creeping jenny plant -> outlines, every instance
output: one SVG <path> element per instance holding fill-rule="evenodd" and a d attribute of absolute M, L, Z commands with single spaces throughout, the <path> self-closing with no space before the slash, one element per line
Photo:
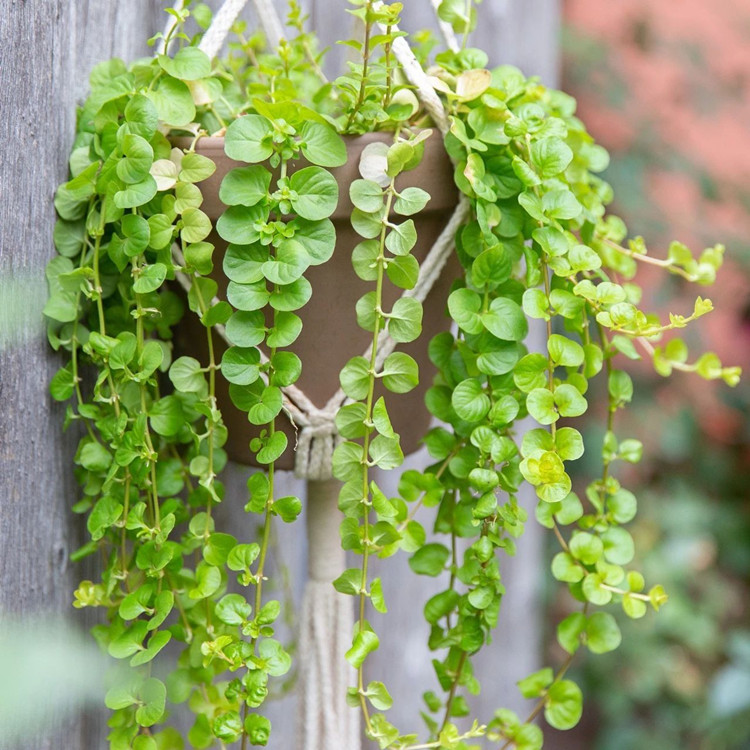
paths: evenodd
<path fill-rule="evenodd" d="M 711 302 L 698 297 L 693 310 L 663 320 L 639 307 L 640 290 L 632 280 L 640 263 L 652 263 L 697 284 L 711 284 L 723 258 L 721 245 L 695 255 L 679 242 L 657 259 L 605 208 L 613 195 L 598 174 L 609 160 L 575 116 L 575 100 L 506 65 L 486 71 L 487 55 L 465 44 L 476 17 L 470 0 L 442 0 L 438 15 L 460 35 L 463 45 L 431 56 L 432 41 L 416 50 L 451 118 L 444 144 L 471 212 L 454 239 L 462 270 L 446 303 L 455 327 L 431 340 L 429 352 L 438 372 L 425 404 L 440 424 L 424 437 L 433 465 L 401 475 L 398 498 L 387 498 L 370 475 L 372 466 L 395 471 L 404 459 L 384 398 L 374 398 L 378 380 L 388 392 L 407 393 L 420 381 L 417 362 L 397 350 L 376 366 L 382 330 L 398 343 L 411 342 L 421 333 L 422 307 L 408 296 L 386 309 L 384 287 L 414 288 L 419 273 L 414 219 L 431 198 L 421 187 L 397 191 L 395 178 L 420 162 L 425 138 L 439 138 L 392 52 L 401 4 L 349 0 L 366 33 L 349 43 L 360 56 L 338 80 L 325 79 L 315 37 L 305 30 L 299 8 L 292 2 L 288 37 L 274 50 L 239 24 L 227 57 L 211 61 L 182 29 L 189 16 L 205 30 L 211 13 L 202 3 L 171 11 L 176 21 L 165 43 L 178 49 L 130 64 L 114 59 L 94 68 L 70 160 L 71 178 L 57 192 L 56 256 L 47 267 L 49 340 L 68 357 L 50 385 L 54 399 L 68 401 L 66 426 L 76 421 L 82 435 L 75 458 L 82 495 L 73 510 L 85 514 L 91 539 L 73 559 L 96 553 L 102 560 L 101 580 L 80 583 L 74 605 L 104 607 L 108 618 L 93 633 L 110 655 L 127 666 L 107 695 L 113 749 L 267 745 L 272 727 L 262 713 L 270 681 L 288 672 L 292 659 L 273 634 L 281 605 L 264 591 L 270 530 L 276 518 L 292 523 L 302 509 L 299 497 L 278 497 L 275 464 L 288 445 L 276 422 L 284 407 L 283 390 L 297 381 L 303 365 L 293 349 L 303 323 L 299 313 L 314 292 L 304 273 L 332 257 L 336 239 L 331 219 L 340 190 L 329 170 L 347 160 L 342 135 L 384 130 L 393 141 L 359 165 L 364 178 L 351 184 L 352 225 L 363 240 L 350 253 L 355 273 L 373 286 L 347 314 L 373 335 L 368 357 L 350 358 L 339 378 L 349 402 L 338 412 L 333 474 L 341 481 L 342 545 L 363 561 L 333 582 L 336 590 L 357 600 L 358 620 L 346 658 L 359 673 L 348 700 L 363 715 L 366 734 L 382 748 L 470 748 L 482 736 L 492 747 L 541 748 L 537 714 L 558 730 L 575 726 L 582 712 L 581 692 L 565 674 L 577 651 L 609 652 L 621 642 L 616 618 L 603 607 L 615 601 L 633 619 L 666 602 L 665 591 L 629 567 L 635 551 L 626 525 L 636 514 L 636 497 L 616 479 L 617 462 L 638 462 L 643 447 L 637 439 L 615 435 L 615 416 L 633 397 L 632 381 L 620 362 L 647 357 L 664 376 L 676 368 L 735 384 L 740 374 L 706 353 L 694 358 L 674 332 L 711 310 Z M 553 531 L 561 546 L 551 570 L 580 605 L 556 630 L 568 658 L 519 682 L 522 694 L 539 702 L 527 719 L 504 710 L 468 721 L 465 695 L 480 691 L 471 664 L 496 625 L 503 595 L 502 558 L 513 553 L 528 517 L 516 495 L 525 480 L 539 497 L 535 520 Z M 368 561 L 401 551 L 418 575 L 446 575 L 446 587 L 423 605 L 439 690 L 425 692 L 427 737 L 403 733 L 386 719 L 392 700 L 383 681 L 366 681 L 367 657 L 388 634 L 381 582 L 368 574 Z M 229 381 L 232 401 L 259 430 L 247 453 L 266 470 L 249 476 L 247 511 L 262 519 L 260 539 L 239 538 L 216 526 L 211 510 L 226 498 L 221 476 L 228 436 L 216 396 L 217 379 Z M 202 135 L 225 134 L 226 155 L 245 164 L 228 173 L 218 195 L 227 208 L 214 227 L 229 246 L 222 263 L 228 284 L 225 300 L 218 299 L 211 220 L 202 210 L 201 183 L 215 172 L 215 163 L 195 150 Z M 574 420 L 587 412 L 589 382 L 598 375 L 607 383 L 608 405 L 603 445 L 586 443 Z M 208 358 L 173 357 L 172 334 L 185 315 L 197 315 L 205 329 Z M 575 490 L 565 467 L 586 450 L 602 451 L 601 474 Z M 168 723 L 171 705 L 186 702 L 195 718 L 185 739 Z M 546 322 L 546 350 L 527 351 L 528 317 Z M 414 515 L 421 506 L 435 509 L 430 539 Z M 515 425 L 528 414 L 541 426 L 521 435 Z M 231 344 L 219 361 L 214 343 L 219 334 Z M 174 148 L 170 136 L 192 135 L 188 148 Z M 302 158 L 310 165 L 288 173 L 289 161 Z M 184 298 L 172 282 L 178 275 L 189 290 Z M 226 593 L 236 580 L 242 593 Z"/>

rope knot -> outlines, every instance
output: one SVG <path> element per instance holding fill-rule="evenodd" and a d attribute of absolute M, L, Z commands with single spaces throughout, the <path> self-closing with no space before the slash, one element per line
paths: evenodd
<path fill-rule="evenodd" d="M 300 478 L 311 480 L 325 480 L 332 478 L 332 463 L 333 453 L 338 442 L 339 437 L 335 422 L 336 409 L 324 410 L 317 409 L 306 414 L 306 423 L 299 434 L 295 462 L 295 475 Z"/>

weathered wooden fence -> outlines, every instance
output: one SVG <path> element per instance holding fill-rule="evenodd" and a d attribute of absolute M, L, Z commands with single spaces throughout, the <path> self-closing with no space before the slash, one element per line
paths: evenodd
<path fill-rule="evenodd" d="M 46 385 L 59 363 L 46 344 L 41 313 L 46 293 L 44 266 L 52 256 L 53 196 L 56 186 L 66 178 L 68 155 L 74 132 L 75 108 L 86 92 L 88 73 L 94 64 L 115 55 L 129 59 L 149 52 L 145 40 L 164 25 L 164 2 L 157 0 L 1 0 L 0 5 L 0 615 L 72 617 L 70 604 L 75 583 L 85 571 L 69 562 L 68 555 L 84 541 L 82 521 L 69 512 L 78 494 L 71 470 L 74 441 L 60 431 L 64 407 L 50 400 Z M 512 683 L 535 666 L 539 636 L 536 621 L 538 583 L 534 574 L 540 554 L 539 534 L 529 533 L 520 548 L 519 557 L 502 568 L 511 593 L 504 602 L 499 637 L 479 669 L 485 690 L 478 708 L 488 718 L 496 704 L 516 702 Z M 480 8 L 482 21 L 472 41 L 489 52 L 493 63 L 511 62 L 553 84 L 556 80 L 559 0 L 486 0 Z M 415 594 L 424 600 L 430 594 L 420 580 L 418 593 L 397 586 L 388 595 L 392 619 L 402 618 L 400 645 L 384 643 L 371 669 L 385 676 L 397 700 L 391 716 L 398 725 L 417 728 L 421 692 L 431 679 L 429 660 L 423 659 L 423 624 L 407 614 Z M 85 750 L 104 747 L 104 727 L 97 712 L 59 720 L 52 730 L 24 741 L 23 748 Z M 347 33 L 341 0 L 310 0 L 305 4 L 327 44 Z M 300 530 L 284 529 L 278 547 L 294 581 L 304 578 L 304 545 Z M 292 747 L 293 695 L 278 703 L 274 748 Z M 403 27 L 414 30 L 431 22 L 428 0 L 408 0 Z M 243 495 L 243 472 L 233 467 L 228 480 L 229 497 Z M 391 563 L 407 571 L 404 559 Z M 0 674 L 0 680 L 12 680 L 14 675 Z"/>

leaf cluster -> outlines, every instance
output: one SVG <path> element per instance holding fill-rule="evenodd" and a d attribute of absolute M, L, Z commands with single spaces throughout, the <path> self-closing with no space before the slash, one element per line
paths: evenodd
<path fill-rule="evenodd" d="M 721 245 L 699 254 L 673 242 L 665 259 L 653 258 L 640 237 L 628 241 L 625 223 L 606 212 L 613 192 L 599 175 L 609 159 L 575 116 L 575 101 L 508 66 L 487 70 L 487 55 L 465 45 L 476 19 L 472 2 L 442 0 L 438 16 L 464 37 L 461 50 L 437 53 L 430 78 L 451 116 L 444 147 L 455 166 L 454 181 L 471 209 L 454 242 L 462 270 L 446 302 L 454 327 L 431 340 L 428 354 L 438 372 L 425 403 L 439 424 L 424 437 L 433 465 L 401 473 L 396 497 L 387 497 L 370 470 L 397 470 L 404 456 L 390 417 L 390 394 L 406 394 L 420 383 L 417 361 L 397 348 L 421 336 L 423 308 L 418 300 L 417 218 L 431 198 L 423 187 L 401 187 L 401 176 L 421 163 L 429 123 L 392 54 L 401 4 L 351 0 L 351 12 L 363 24 L 363 39 L 350 42 L 360 58 L 333 84 L 325 78 L 316 41 L 293 2 L 289 21 L 296 34 L 272 51 L 238 24 L 228 58 L 211 62 L 183 29 L 190 14 L 204 30 L 211 19 L 206 6 L 185 4 L 167 41 L 179 43 L 178 51 L 131 64 L 113 60 L 95 67 L 70 158 L 71 177 L 55 194 L 57 256 L 49 264 L 48 337 L 68 358 L 49 386 L 83 434 L 74 457 L 82 495 L 73 510 L 85 514 L 91 539 L 73 557 L 99 553 L 105 563 L 99 580 L 80 583 L 74 607 L 104 606 L 109 618 L 94 632 L 105 650 L 129 666 L 107 694 L 113 749 L 180 748 L 184 740 L 166 725 L 170 704 L 186 702 L 196 718 L 186 738 L 193 747 L 267 745 L 271 726 L 261 712 L 272 679 L 288 673 L 292 659 L 273 631 L 282 606 L 263 594 L 271 523 L 295 521 L 302 507 L 298 497 L 277 497 L 276 463 L 290 447 L 278 421 L 303 365 L 294 350 L 312 288 L 305 273 L 331 259 L 337 242 L 330 216 L 338 205 L 340 186 L 331 172 L 348 158 L 341 135 L 386 129 L 390 138 L 366 146 L 349 192 L 352 226 L 362 240 L 350 252 L 355 275 L 372 286 L 351 312 L 372 340 L 367 355 L 351 357 L 339 375 L 346 403 L 337 414 L 333 475 L 341 481 L 342 547 L 361 556 L 361 567 L 348 569 L 332 585 L 358 600 L 360 614 L 346 658 L 359 674 L 346 699 L 362 711 L 368 736 L 382 748 L 428 747 L 467 750 L 477 736 L 528 750 L 542 747 L 542 730 L 529 722 L 540 711 L 554 728 L 570 729 L 582 716 L 581 692 L 565 673 L 581 646 L 597 654 L 617 649 L 622 635 L 612 614 L 594 609 L 616 601 L 633 620 L 663 606 L 667 595 L 632 566 L 635 544 L 625 525 L 636 515 L 637 499 L 618 479 L 618 465 L 642 459 L 641 441 L 616 434 L 615 415 L 633 399 L 633 383 L 618 361 L 648 356 L 662 376 L 679 369 L 735 385 L 740 374 L 709 352 L 692 361 L 682 338 L 661 339 L 711 311 L 711 301 L 698 297 L 691 313 L 660 318 L 641 306 L 640 289 L 631 281 L 639 264 L 652 263 L 695 283 L 710 284 L 723 259 Z M 471 666 L 496 627 L 504 592 L 501 559 L 514 553 L 528 516 L 517 497 L 524 481 L 537 493 L 536 521 L 554 532 L 561 546 L 551 570 L 580 606 L 556 630 L 567 659 L 556 672 L 547 667 L 519 682 L 521 693 L 539 703 L 527 721 L 504 709 L 461 733 L 453 719 L 468 715 L 466 696 L 481 690 Z M 393 701 L 384 682 L 364 679 L 366 660 L 386 635 L 378 620 L 387 610 L 380 578 L 370 578 L 369 561 L 404 551 L 414 574 L 441 578 L 447 585 L 422 606 L 440 695 L 425 692 L 428 744 L 398 730 L 385 716 Z M 223 500 L 227 433 L 217 395 L 217 378 L 226 379 L 232 402 L 258 430 L 248 452 L 264 470 L 249 476 L 246 510 L 259 516 L 262 532 L 256 541 L 217 530 L 211 510 Z M 600 474 L 581 489 L 574 487 L 567 465 L 593 448 L 573 422 L 587 413 L 591 380 L 602 379 L 608 395 Z M 202 210 L 202 183 L 214 174 L 215 164 L 199 152 L 201 136 L 224 134 L 226 155 L 241 164 L 224 176 L 218 196 L 226 208 L 215 224 Z M 205 335 L 205 356 L 173 356 L 173 339 L 184 314 L 193 315 Z M 541 320 L 547 332 L 543 351 L 528 350 L 529 318 Z M 179 645 L 168 678 L 153 676 L 168 644 Z M 222 260 L 214 259 L 213 231 L 228 244 Z M 388 283 L 404 292 L 389 308 L 384 303 Z M 415 518 L 422 506 L 435 514 L 432 529 Z M 529 416 L 540 426 L 519 435 L 519 421 Z M 177 149 L 169 138 L 187 133 L 191 145 Z M 219 263 L 227 282 L 225 295 L 216 280 Z M 218 335 L 229 345 L 219 359 L 215 349 Z"/>

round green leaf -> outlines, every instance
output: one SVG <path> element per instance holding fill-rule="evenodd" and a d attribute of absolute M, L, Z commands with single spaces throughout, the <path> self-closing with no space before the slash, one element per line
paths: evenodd
<path fill-rule="evenodd" d="M 306 120 L 300 129 L 301 147 L 302 153 L 309 162 L 324 167 L 335 167 L 343 165 L 347 159 L 346 147 L 343 140 L 330 125 L 318 122 Z"/>
<path fill-rule="evenodd" d="M 501 340 L 510 341 L 521 341 L 526 337 L 528 330 L 528 325 L 522 309 L 515 301 L 502 297 L 498 297 L 491 302 L 489 311 L 481 314 L 481 322 L 488 331 Z"/>
<path fill-rule="evenodd" d="M 635 551 L 634 542 L 630 533 L 625 529 L 613 526 L 606 530 L 602 535 L 602 541 L 604 545 L 604 557 L 611 563 L 619 565 L 626 565 L 632 561 Z"/>
<path fill-rule="evenodd" d="M 512 261 L 511 254 L 503 247 L 499 245 L 481 252 L 476 258 L 471 267 L 471 276 L 473 285 L 481 289 L 485 287 L 494 288 L 509 279 L 512 271 Z"/>
<path fill-rule="evenodd" d="M 491 401 L 478 379 L 470 378 L 459 383 L 454 390 L 451 399 L 452 406 L 460 418 L 468 422 L 478 422 L 484 418 L 490 410 Z"/>
<path fill-rule="evenodd" d="M 252 609 L 243 596 L 239 594 L 227 594 L 216 604 L 215 613 L 218 619 L 227 625 L 240 626 L 248 619 Z"/>
<path fill-rule="evenodd" d="M 533 142 L 531 148 L 531 161 L 539 175 L 544 179 L 556 176 L 565 170 L 573 158 L 573 153 L 569 146 L 559 137 L 549 137 Z"/>
<path fill-rule="evenodd" d="M 290 284 L 298 280 L 307 269 L 309 258 L 302 245 L 294 239 L 285 239 L 279 245 L 274 256 L 262 264 L 261 269 L 263 274 L 267 280 L 274 284 Z"/>
<path fill-rule="evenodd" d="M 222 358 L 221 371 L 224 377 L 231 383 L 238 385 L 248 385 L 256 381 L 260 375 L 260 352 L 254 347 L 247 348 L 234 346 L 226 350 Z"/>
<path fill-rule="evenodd" d="M 308 261 L 310 265 L 319 265 L 328 261 L 332 256 L 336 241 L 336 233 L 332 222 L 328 219 L 317 221 L 310 221 L 299 217 L 290 222 L 288 226 L 294 230 L 294 239 L 303 246 L 308 255 Z"/>
<path fill-rule="evenodd" d="M 156 132 L 158 127 L 159 119 L 156 109 L 152 102 L 144 94 L 135 94 L 128 102 L 124 111 L 125 116 L 130 132 L 150 141 Z"/>
<path fill-rule="evenodd" d="M 221 237 L 228 242 L 240 245 L 251 245 L 259 240 L 260 235 L 255 225 L 268 220 L 268 209 L 261 204 L 249 207 L 240 205 L 229 207 L 216 222 L 216 230 Z"/>
<path fill-rule="evenodd" d="M 275 317 L 275 325 L 270 328 L 268 334 L 266 342 L 268 347 L 275 348 L 284 348 L 290 346 L 298 337 L 302 329 L 302 322 L 298 315 L 291 312 L 279 311 Z"/>
<path fill-rule="evenodd" d="M 554 394 L 554 402 L 559 412 L 562 417 L 574 417 L 582 415 L 586 410 L 588 405 L 586 400 L 581 394 L 575 386 L 568 384 L 562 384 L 556 387 Z"/>
<path fill-rule="evenodd" d="M 225 136 L 225 152 L 230 158 L 248 163 L 255 163 L 262 162 L 269 158 L 273 152 L 273 126 L 265 117 L 255 114 L 249 114 L 236 119 L 228 126 Z"/>
<path fill-rule="evenodd" d="M 388 315 L 388 331 L 393 340 L 400 343 L 405 343 L 413 341 L 421 335 L 423 308 L 419 301 L 410 297 L 402 297 L 396 301 L 391 311 Z"/>
<path fill-rule="evenodd" d="M 174 396 L 170 395 L 162 398 L 155 402 L 152 406 L 149 413 L 151 426 L 157 434 L 168 437 L 176 435 L 183 426 L 185 419 L 180 401 Z"/>
<path fill-rule="evenodd" d="M 270 464 L 277 460 L 285 452 L 288 442 L 285 433 L 279 431 L 273 433 L 266 443 L 256 455 L 258 462 L 265 465 Z"/>
<path fill-rule="evenodd" d="M 114 203 L 117 208 L 122 209 L 136 208 L 149 202 L 157 194 L 157 184 L 153 177 L 148 173 L 142 181 L 126 185 L 124 189 L 116 192 L 114 196 Z"/>
<path fill-rule="evenodd" d="M 212 230 L 212 225 L 210 220 L 206 214 L 197 208 L 187 208 L 182 215 L 183 227 L 180 234 L 182 240 L 189 243 L 195 243 L 200 242 L 208 236 Z"/>
<path fill-rule="evenodd" d="M 394 285 L 402 289 L 412 289 L 415 287 L 419 277 L 419 263 L 413 255 L 407 255 L 405 256 L 396 256 L 390 259 L 386 268 L 386 272 L 389 279 Z"/>
<path fill-rule="evenodd" d="M 479 334 L 483 329 L 483 322 L 480 313 L 482 305 L 481 297 L 474 291 L 465 288 L 456 290 L 449 295 L 448 302 L 448 307 L 451 317 L 458 325 L 461 329 L 470 334 Z"/>
<path fill-rule="evenodd" d="M 394 352 L 387 357 L 384 363 L 382 372 L 378 376 L 382 378 L 384 386 L 393 393 L 405 393 L 410 391 L 419 383 L 419 374 L 417 362 L 408 354 L 401 352 Z M 368 368 L 369 364 L 365 361 Z"/>
<path fill-rule="evenodd" d="M 246 167 L 236 168 L 227 173 L 221 184 L 219 194 L 220 199 L 226 206 L 241 205 L 250 207 L 257 204 L 268 195 L 272 175 L 265 167 L 258 165 L 253 165 Z"/>
<path fill-rule="evenodd" d="M 557 630 L 557 639 L 561 646 L 570 654 L 574 654 L 579 648 L 581 641 L 581 635 L 586 631 L 587 620 L 586 616 L 581 612 L 577 612 L 570 615 L 559 624 Z"/>
<path fill-rule="evenodd" d="M 338 185 L 334 177 L 326 170 L 320 167 L 314 166 L 304 168 L 292 174 L 289 183 L 293 192 L 290 201 L 295 212 L 303 218 L 312 221 L 322 220 L 329 217 L 335 209 L 338 202 Z"/>
<path fill-rule="evenodd" d="M 136 214 L 126 214 L 121 221 L 121 231 L 125 241 L 123 245 L 123 250 L 128 257 L 134 257 L 140 254 L 148 247 L 151 236 L 151 230 L 149 222 L 144 218 Z"/>
<path fill-rule="evenodd" d="M 401 215 L 410 216 L 418 213 L 424 209 L 430 199 L 430 195 L 423 189 L 416 187 L 406 187 L 398 196 L 393 207 L 395 212 Z"/>
<path fill-rule="evenodd" d="M 200 182 L 211 176 L 216 170 L 216 165 L 211 159 L 195 152 L 186 152 L 183 157 L 180 166 L 179 178 L 182 182 L 195 183 Z"/>
<path fill-rule="evenodd" d="M 550 357 L 554 364 L 566 367 L 577 367 L 584 363 L 584 351 L 582 346 L 576 342 L 558 334 L 552 334 L 549 338 L 547 344 Z"/>
<path fill-rule="evenodd" d="M 261 311 L 238 311 L 233 314 L 227 322 L 226 327 L 226 334 L 228 339 L 236 346 L 244 348 L 254 347 L 261 343 L 264 339 L 266 330 L 265 321 L 265 317 Z"/>
<path fill-rule="evenodd" d="M 155 678 L 147 678 L 139 691 L 139 697 L 142 703 L 137 710 L 135 716 L 136 722 L 140 725 L 146 727 L 152 726 L 160 720 L 164 712 L 166 703 L 166 686 L 159 680 Z"/>
<path fill-rule="evenodd" d="M 544 716 L 547 721 L 553 728 L 561 730 L 570 729 L 578 724 L 582 713 L 582 695 L 579 687 L 570 680 L 561 680 L 553 684 L 548 690 L 545 700 Z"/>
<path fill-rule="evenodd" d="M 133 284 L 133 289 L 136 293 L 143 294 L 152 292 L 158 289 L 166 279 L 167 269 L 161 262 L 141 267 L 140 272 Z"/>
<path fill-rule="evenodd" d="M 203 391 L 206 387 L 206 383 L 204 375 L 201 371 L 201 364 L 193 358 L 189 357 L 180 357 L 172 363 L 169 372 L 169 377 L 177 391 L 198 393 Z"/>
<path fill-rule="evenodd" d="M 211 62 L 207 55 L 196 47 L 182 47 L 173 58 L 161 54 L 158 58 L 159 65 L 170 75 L 177 79 L 194 81 L 209 76 L 211 72 Z"/>
<path fill-rule="evenodd" d="M 589 533 L 577 531 L 573 535 L 569 543 L 570 553 L 578 560 L 587 565 L 594 565 L 602 556 L 604 548 L 603 542 L 599 537 Z"/>
<path fill-rule="evenodd" d="M 615 619 L 611 614 L 603 612 L 596 612 L 589 617 L 585 628 L 586 636 L 586 644 L 590 651 L 594 653 L 601 654 L 609 652 L 617 649 L 621 642 L 622 638 L 620 630 Z"/>
<path fill-rule="evenodd" d="M 409 560 L 409 565 L 414 572 L 418 574 L 430 576 L 437 576 L 444 571 L 447 562 L 451 554 L 449 549 L 441 544 L 434 543 L 428 544 L 419 549 Z"/>
<path fill-rule="evenodd" d="M 348 361 L 340 373 L 340 384 L 345 394 L 350 398 L 356 401 L 362 400 L 366 397 L 369 390 L 370 368 L 369 362 L 363 356 L 356 356 Z"/>
<path fill-rule="evenodd" d="M 189 88 L 184 82 L 172 76 L 166 75 L 160 79 L 155 90 L 150 91 L 146 94 L 155 106 L 158 112 L 160 120 L 167 124 L 177 127 L 184 126 L 192 122 L 195 117 L 195 105 Z"/>
<path fill-rule="evenodd" d="M 540 424 L 547 425 L 552 424 L 558 420 L 559 416 L 555 408 L 555 402 L 553 393 L 546 388 L 536 388 L 529 393 L 526 400 L 527 409 L 530 415 Z"/>
<path fill-rule="evenodd" d="M 416 228 L 413 219 L 408 219 L 398 225 L 391 225 L 390 230 L 386 236 L 385 241 L 386 248 L 392 253 L 397 256 L 404 256 L 410 253 L 416 244 L 417 238 Z"/>
<path fill-rule="evenodd" d="M 357 244 L 352 252 L 352 264 L 356 274 L 361 279 L 365 281 L 376 281 L 378 274 L 378 260 L 380 252 L 379 243 L 375 240 L 366 240 Z"/>
<path fill-rule="evenodd" d="M 121 146 L 124 157 L 117 163 L 117 176 L 124 182 L 128 184 L 135 184 L 141 182 L 148 176 L 154 157 L 154 152 L 148 141 L 139 135 L 128 134 L 123 137 Z"/>
<path fill-rule="evenodd" d="M 384 197 L 383 190 L 378 184 L 370 180 L 358 179 L 352 182 L 350 188 L 350 198 L 354 206 L 358 209 L 366 213 L 378 213 L 382 211 Z"/>

